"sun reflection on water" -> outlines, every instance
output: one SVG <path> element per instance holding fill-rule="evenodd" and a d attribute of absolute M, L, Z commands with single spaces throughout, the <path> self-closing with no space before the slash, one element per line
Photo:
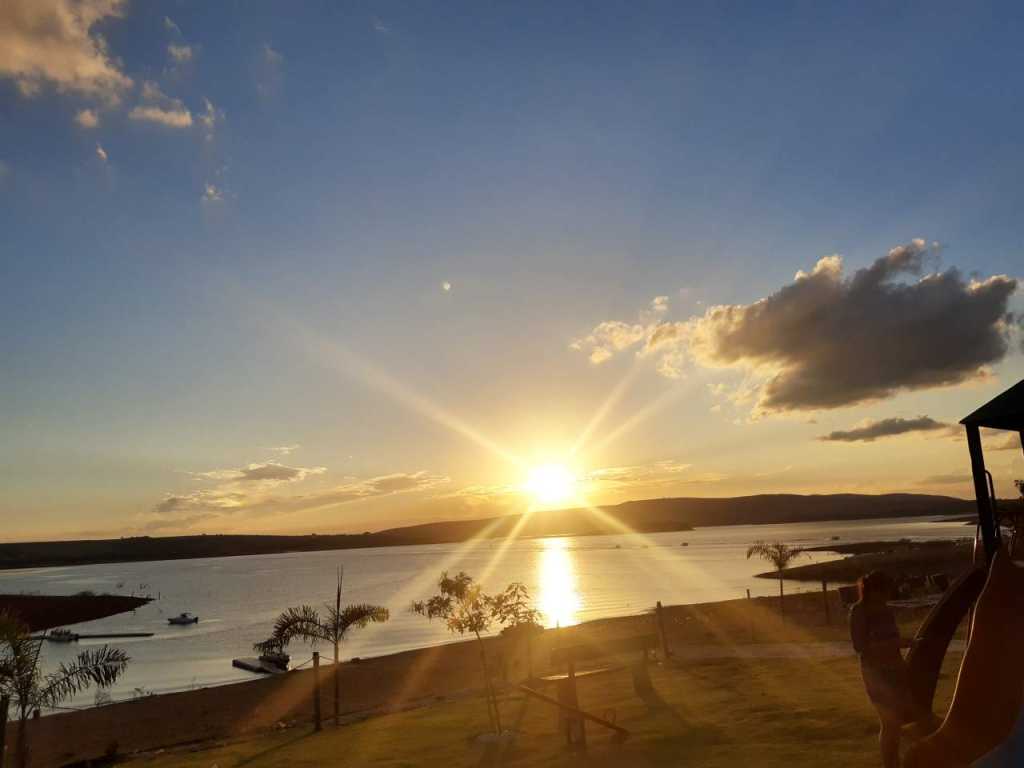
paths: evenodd
<path fill-rule="evenodd" d="M 544 539 L 538 562 L 538 580 L 539 584 L 538 607 L 542 613 L 545 626 L 549 627 L 574 625 L 579 622 L 578 613 L 581 607 L 581 602 L 576 583 L 577 577 L 573 552 L 569 550 L 567 540 L 559 538 Z"/>

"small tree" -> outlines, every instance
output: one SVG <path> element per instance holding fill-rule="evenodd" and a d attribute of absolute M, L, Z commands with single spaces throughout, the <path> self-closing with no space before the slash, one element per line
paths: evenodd
<path fill-rule="evenodd" d="M 21 768 L 28 764 L 27 721 L 36 709 L 52 708 L 95 683 L 101 689 L 111 686 L 126 669 L 129 659 L 124 651 L 106 646 L 81 652 L 69 663 L 61 663 L 55 671 L 44 676 L 38 668 L 42 639 L 33 637 L 25 625 L 10 615 L 0 614 L 0 694 L 9 696 L 15 705 L 19 719 L 16 764 Z"/>
<path fill-rule="evenodd" d="M 540 621 L 541 612 L 533 607 L 528 590 L 522 583 L 517 582 L 511 584 L 501 593 L 490 598 L 491 616 L 504 627 L 501 634 L 517 644 L 525 645 L 527 654 L 528 677 L 533 678 L 533 664 L 532 641 L 535 636 L 543 632 L 543 626 Z"/>
<path fill-rule="evenodd" d="M 802 551 L 798 548 L 794 547 L 782 542 L 767 543 L 762 541 L 758 541 L 748 547 L 746 555 L 747 559 L 756 556 L 770 563 L 775 567 L 779 583 L 780 605 L 780 613 L 784 613 L 784 594 L 783 571 Z"/>
<path fill-rule="evenodd" d="M 334 723 L 338 725 L 340 717 L 340 700 L 338 666 L 339 662 L 339 646 L 351 629 L 364 627 L 370 623 L 383 623 L 389 619 L 389 611 L 385 607 L 368 604 L 358 604 L 341 607 L 341 595 L 343 570 L 339 568 L 335 604 L 325 606 L 327 611 L 323 616 L 314 608 L 308 605 L 289 608 L 280 614 L 275 623 L 271 637 L 264 641 L 254 644 L 254 648 L 261 653 L 273 653 L 282 652 L 294 638 L 316 645 L 319 641 L 329 644 L 333 647 L 334 672 Z"/>
<path fill-rule="evenodd" d="M 489 631 L 493 623 L 510 627 L 536 625 L 539 614 L 529 606 L 529 593 L 525 586 L 519 583 L 510 584 L 503 592 L 496 596 L 488 596 L 468 574 L 460 572 L 451 578 L 445 570 L 438 580 L 438 593 L 427 600 L 413 602 L 409 610 L 430 619 L 443 619 L 450 633 L 462 635 L 473 634 L 477 640 L 485 683 L 489 721 L 496 733 L 501 734 L 502 728 L 497 700 L 493 687 L 485 646 L 482 635 Z"/>

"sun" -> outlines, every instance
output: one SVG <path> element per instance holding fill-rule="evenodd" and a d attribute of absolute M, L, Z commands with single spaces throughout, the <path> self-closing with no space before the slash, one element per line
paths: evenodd
<path fill-rule="evenodd" d="M 524 491 L 531 496 L 535 503 L 542 506 L 549 506 L 568 502 L 576 495 L 577 485 L 577 479 L 571 470 L 562 464 L 550 463 L 532 467 L 528 472 L 523 487 Z"/>

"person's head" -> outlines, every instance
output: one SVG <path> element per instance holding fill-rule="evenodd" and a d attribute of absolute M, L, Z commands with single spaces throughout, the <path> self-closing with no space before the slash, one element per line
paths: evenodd
<path fill-rule="evenodd" d="M 894 590 L 894 582 L 888 574 L 882 571 L 873 571 L 859 578 L 857 583 L 860 602 L 884 602 L 892 597 Z"/>

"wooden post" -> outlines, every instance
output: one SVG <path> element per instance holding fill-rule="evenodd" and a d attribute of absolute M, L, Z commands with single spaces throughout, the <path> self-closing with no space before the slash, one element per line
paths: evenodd
<path fill-rule="evenodd" d="M 668 663 L 671 653 L 669 649 L 664 623 L 663 609 L 661 601 L 657 601 L 655 610 L 656 616 L 657 629 L 661 645 L 664 663 Z"/>
<path fill-rule="evenodd" d="M 315 731 L 320 731 L 322 727 L 321 718 L 320 672 L 319 674 L 320 660 L 320 656 L 318 651 L 313 651 L 313 666 L 314 682 L 313 686 L 314 720 Z"/>
<path fill-rule="evenodd" d="M 823 603 L 824 607 L 825 621 L 826 625 L 831 625 L 829 600 L 828 595 L 828 585 L 826 580 L 822 580 Z"/>
<path fill-rule="evenodd" d="M 4 768 L 6 762 L 5 758 L 6 754 L 6 730 L 10 697 L 6 694 L 0 697 L 0 768 Z"/>

